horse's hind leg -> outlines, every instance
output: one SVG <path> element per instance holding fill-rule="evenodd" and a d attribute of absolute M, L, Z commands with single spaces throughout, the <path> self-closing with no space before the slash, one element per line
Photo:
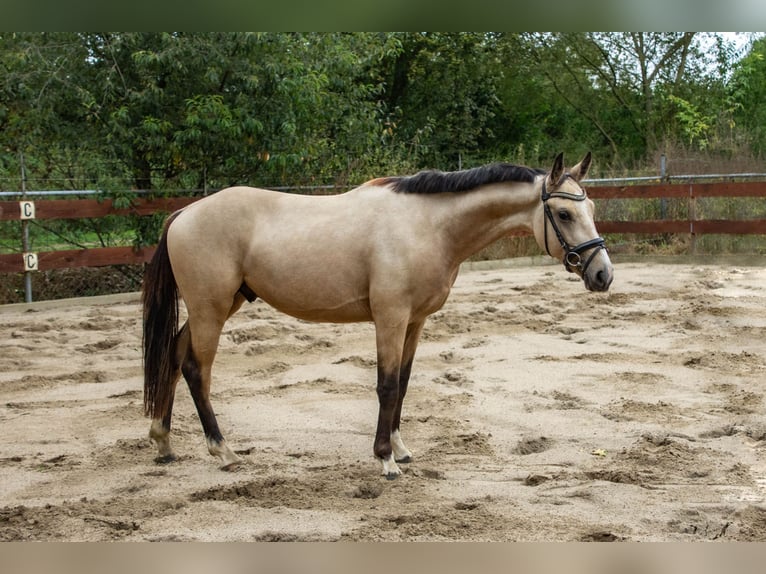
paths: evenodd
<path fill-rule="evenodd" d="M 175 461 L 177 458 L 171 447 L 169 438 L 171 426 L 173 403 L 176 386 L 181 374 L 180 366 L 188 350 L 189 340 L 189 334 L 188 325 L 186 323 L 176 336 L 175 343 L 176 354 L 175 363 L 177 365 L 173 379 L 171 383 L 170 399 L 167 411 L 163 418 L 153 419 L 151 425 L 149 433 L 150 437 L 156 442 L 158 449 L 158 455 L 155 459 L 155 462 L 163 464 Z"/>
<path fill-rule="evenodd" d="M 215 414 L 209 399 L 212 367 L 224 321 L 241 307 L 245 299 L 241 294 L 237 294 L 230 309 L 222 316 L 210 308 L 189 317 L 190 340 L 191 344 L 181 366 L 181 370 L 187 382 L 201 422 L 210 454 L 219 457 L 223 463 L 223 468 L 229 468 L 241 462 L 240 458 L 228 447 L 220 431 Z"/>
<path fill-rule="evenodd" d="M 149 436 L 156 442 L 158 449 L 158 456 L 153 460 L 157 463 L 162 464 L 173 462 L 178 459 L 170 445 L 169 435 L 170 431 L 170 421 L 171 415 L 169 410 L 167 415 L 161 419 L 153 419 L 150 427 Z"/>

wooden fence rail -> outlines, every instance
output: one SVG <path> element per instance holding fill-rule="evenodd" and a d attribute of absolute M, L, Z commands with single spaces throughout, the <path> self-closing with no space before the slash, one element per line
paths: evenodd
<path fill-rule="evenodd" d="M 192 197 L 175 197 L 177 198 L 136 199 L 129 208 L 115 208 L 113 200 L 109 199 L 101 201 L 92 199 L 62 200 L 20 201 L 10 201 L 0 202 L 0 221 L 25 219 L 23 209 L 29 204 L 34 204 L 34 219 L 52 220 L 69 219 L 99 218 L 111 215 L 149 215 L 160 212 L 172 212 L 199 199 Z"/>
<path fill-rule="evenodd" d="M 26 219 L 52 220 L 71 219 L 100 218 L 110 215 L 135 215 L 144 216 L 156 213 L 170 213 L 187 205 L 198 199 L 193 197 L 178 197 L 176 198 L 138 199 L 128 208 L 115 208 L 112 199 L 101 201 L 88 199 L 82 200 L 56 200 L 0 202 L 0 221 Z M 124 264 L 140 264 L 150 260 L 154 252 L 154 247 L 139 249 L 127 246 L 41 252 L 32 254 L 17 253 L 13 254 L 0 254 L 0 273 L 15 273 L 33 270 L 45 270 L 84 267 L 94 267 Z"/>
<path fill-rule="evenodd" d="M 766 235 L 766 219 L 724 220 L 694 219 L 694 203 L 698 198 L 717 197 L 766 197 L 766 182 L 743 182 L 697 183 L 665 183 L 622 186 L 588 186 L 589 197 L 599 200 L 630 199 L 687 198 L 690 204 L 688 219 L 637 221 L 617 221 L 597 220 L 598 231 L 604 234 L 759 234 Z M 70 200 L 8 201 L 0 202 L 0 221 L 27 219 L 57 220 L 62 219 L 100 218 L 110 215 L 149 215 L 162 212 L 169 213 L 198 200 L 189 196 L 176 198 L 138 199 L 128 208 L 115 208 L 112 200 Z M 148 261 L 154 253 L 154 246 L 138 250 L 131 247 L 105 247 L 99 248 L 46 252 L 27 254 L 0 254 L 0 273 L 18 273 L 27 271 L 82 267 L 93 267 L 122 264 L 139 264 Z"/>

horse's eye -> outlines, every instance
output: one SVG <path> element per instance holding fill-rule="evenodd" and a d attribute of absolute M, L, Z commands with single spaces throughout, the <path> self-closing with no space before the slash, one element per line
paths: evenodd
<path fill-rule="evenodd" d="M 558 212 L 558 216 L 561 221 L 570 221 L 571 219 L 571 214 L 566 210 L 563 209 Z"/>

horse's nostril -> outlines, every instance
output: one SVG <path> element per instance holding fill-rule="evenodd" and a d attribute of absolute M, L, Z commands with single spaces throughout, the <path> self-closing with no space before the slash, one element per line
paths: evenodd
<path fill-rule="evenodd" d="M 596 281 L 598 286 L 600 290 L 604 291 L 608 290 L 611 284 L 613 277 L 611 272 L 607 270 L 600 270 L 596 275 Z"/>
<path fill-rule="evenodd" d="M 611 281 L 611 274 L 604 270 L 599 270 L 595 275 L 593 282 L 593 286 L 594 290 L 601 291 L 605 291 L 609 288 Z"/>

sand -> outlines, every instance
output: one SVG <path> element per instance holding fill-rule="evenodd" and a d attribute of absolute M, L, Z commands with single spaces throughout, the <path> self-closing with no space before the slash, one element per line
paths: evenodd
<path fill-rule="evenodd" d="M 0 307 L 0 540 L 91 541 L 417 541 L 685 541 L 766 540 L 766 424 L 763 385 L 766 372 L 766 268 L 755 266 L 649 263 L 618 263 L 610 293 L 589 294 L 575 277 L 554 265 L 476 265 L 462 272 L 445 307 L 429 319 L 417 354 L 401 432 L 414 457 L 398 480 L 386 481 L 371 451 L 376 419 L 374 331 L 370 324 L 308 324 L 277 313 L 260 301 L 244 307 L 225 327 L 215 367 L 212 399 L 224 436 L 246 463 L 229 473 L 209 454 L 186 386 L 177 391 L 173 436 L 178 462 L 158 465 L 142 409 L 140 308 L 137 294 Z"/>

